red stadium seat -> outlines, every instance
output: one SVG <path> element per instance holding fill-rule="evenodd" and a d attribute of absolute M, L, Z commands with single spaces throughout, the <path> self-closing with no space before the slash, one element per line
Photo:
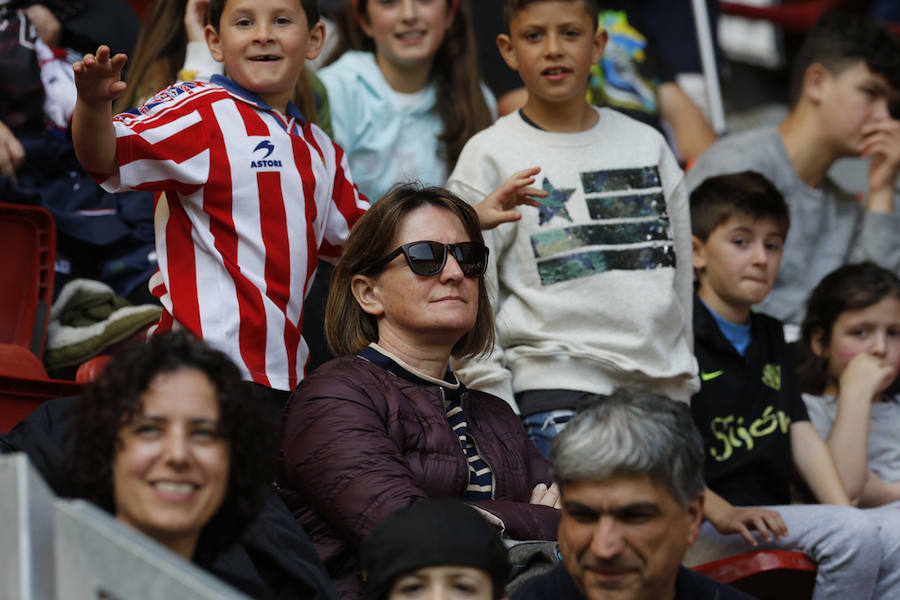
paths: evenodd
<path fill-rule="evenodd" d="M 44 401 L 49 399 L 79 395 L 84 386 L 73 381 L 55 380 L 44 378 L 33 378 L 0 374 L 0 433 L 6 433 Z"/>
<path fill-rule="evenodd" d="M 42 356 L 52 301 L 56 244 L 55 225 L 51 214 L 43 208 L 22 205 L 0 204 L 0 246 L 3 250 L 3 258 L 0 262 L 0 343 L 16 344 L 28 349 L 38 358 Z"/>
<path fill-rule="evenodd" d="M 693 567 L 693 570 L 721 582 L 729 584 L 761 600 L 774 600 L 786 598 L 793 600 L 811 599 L 817 565 L 801 552 L 773 550 L 762 550 L 733 556 L 714 561 Z"/>
<path fill-rule="evenodd" d="M 54 221 L 51 214 L 44 208 L 0 203 L 0 247 L 4 256 L 0 263 L 0 433 L 6 432 L 46 399 L 79 394 L 83 386 L 72 381 L 50 380 L 40 358 L 43 352 L 52 301 L 56 241 Z"/>
<path fill-rule="evenodd" d="M 821 15 L 829 10 L 857 8 L 858 0 L 789 0 L 781 4 L 769 6 L 753 6 L 737 2 L 723 1 L 718 5 L 722 14 L 737 16 L 753 19 L 764 20 L 780 25 L 788 29 L 802 32 L 811 29 Z"/>

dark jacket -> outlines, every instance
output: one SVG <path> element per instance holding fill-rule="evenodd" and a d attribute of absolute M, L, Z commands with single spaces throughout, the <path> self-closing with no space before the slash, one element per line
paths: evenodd
<path fill-rule="evenodd" d="M 733 504 L 742 506 L 790 504 L 789 486 L 792 473 L 790 423 L 809 420 L 798 386 L 791 357 L 784 341 L 782 323 L 762 313 L 750 313 L 751 342 L 742 356 L 724 336 L 711 313 L 695 294 L 694 311 L 695 352 L 700 369 L 701 389 L 690 401 L 695 423 L 703 437 L 706 454 L 704 474 L 706 483 L 711 489 Z"/>
<path fill-rule="evenodd" d="M 279 499 L 266 487 L 265 502 L 258 516 L 243 533 L 239 541 L 228 547 L 209 563 L 197 563 L 204 569 L 255 599 L 272 599 L 337 600 L 337 594 L 307 536 Z M 69 497 L 75 495 L 68 469 L 70 435 L 76 398 L 63 398 L 45 402 L 7 434 L 0 435 L 0 453 L 21 451 L 27 454 L 32 464 L 58 496 Z"/>
<path fill-rule="evenodd" d="M 276 468 L 276 485 L 283 500 L 310 535 L 344 600 L 362 597 L 362 583 L 357 572 L 359 543 L 381 520 L 395 510 L 423 498 L 462 497 L 468 482 L 468 467 L 459 440 L 450 428 L 444 409 L 442 386 L 420 380 L 412 381 L 358 356 L 343 356 L 321 366 L 301 383 L 288 402 L 282 436 L 282 452 Z M 560 511 L 553 508 L 528 504 L 532 488 L 539 482 L 550 482 L 547 463 L 526 436 L 519 419 L 504 401 L 487 393 L 463 389 L 459 398 L 467 419 L 469 432 L 482 456 L 493 470 L 495 499 L 470 503 L 503 521 L 506 534 L 513 539 L 555 539 Z"/>
<path fill-rule="evenodd" d="M 511 600 L 585 600 L 585 596 L 576 587 L 564 564 L 561 563 L 551 571 L 534 578 L 527 582 L 511 596 Z M 680 566 L 676 578 L 674 600 L 752 600 L 752 597 L 727 585 Z"/>

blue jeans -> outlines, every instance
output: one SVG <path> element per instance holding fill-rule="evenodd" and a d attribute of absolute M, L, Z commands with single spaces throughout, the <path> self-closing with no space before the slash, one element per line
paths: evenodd
<path fill-rule="evenodd" d="M 545 458 L 549 456 L 550 449 L 553 438 L 563 429 L 568 421 L 575 415 L 575 411 L 571 409 L 560 409 L 535 413 L 523 417 L 523 423 L 527 435 Z"/>

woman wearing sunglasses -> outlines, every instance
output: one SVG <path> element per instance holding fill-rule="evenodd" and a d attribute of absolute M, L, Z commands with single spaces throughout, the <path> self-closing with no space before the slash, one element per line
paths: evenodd
<path fill-rule="evenodd" d="M 471 356 L 490 351 L 493 341 L 493 318 L 483 278 L 488 258 L 474 209 L 444 189 L 399 186 L 378 202 L 354 225 L 333 278 L 326 314 L 326 336 L 337 358 L 318 368 L 301 383 L 287 404 L 276 482 L 279 493 L 312 538 L 343 599 L 362 598 L 358 551 L 362 539 L 390 512 L 424 498 L 460 497 L 513 539 L 555 539 L 559 504 L 555 486 L 550 486 L 547 464 L 527 438 L 518 417 L 502 399 L 463 387 L 449 367 L 450 356 Z"/>

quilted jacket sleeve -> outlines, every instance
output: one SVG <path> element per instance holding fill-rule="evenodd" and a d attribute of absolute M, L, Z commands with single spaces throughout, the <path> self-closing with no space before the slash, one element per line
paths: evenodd
<path fill-rule="evenodd" d="M 387 425 L 389 417 L 386 404 L 378 401 L 380 382 L 330 378 L 327 386 L 303 385 L 294 393 L 286 410 L 282 443 L 285 476 L 296 491 L 341 537 L 357 548 L 362 539 L 381 520 L 395 510 L 427 496 L 414 477 L 401 450 L 389 434 Z"/>
<path fill-rule="evenodd" d="M 546 460 L 528 438 L 519 418 L 503 400 L 491 394 L 469 391 L 473 402 L 481 405 L 477 410 L 470 404 L 471 413 L 470 428 L 476 432 L 480 448 L 493 467 L 495 478 L 495 499 L 469 503 L 491 514 L 503 522 L 505 536 L 519 540 L 556 540 L 560 513 L 558 509 L 529 503 L 532 488 L 539 483 L 550 484 L 549 466 Z"/>

